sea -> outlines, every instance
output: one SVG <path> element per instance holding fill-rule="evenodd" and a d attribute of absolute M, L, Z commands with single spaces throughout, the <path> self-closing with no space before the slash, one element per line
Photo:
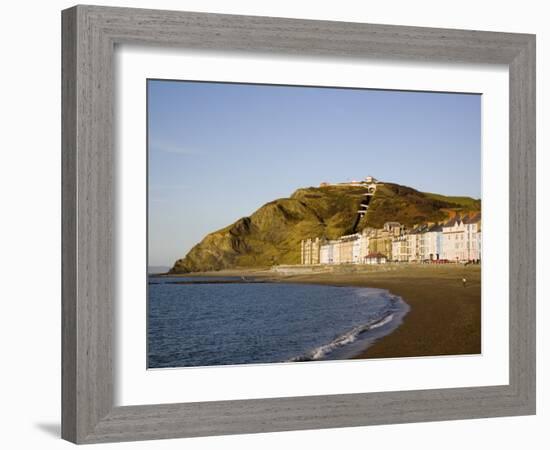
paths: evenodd
<path fill-rule="evenodd" d="M 409 308 L 403 299 L 383 289 L 300 284 L 245 281 L 237 277 L 151 277 L 148 284 L 147 359 L 149 369 L 244 364 L 283 363 L 347 359 L 361 352 L 375 341 L 395 330 L 401 323 Z"/>

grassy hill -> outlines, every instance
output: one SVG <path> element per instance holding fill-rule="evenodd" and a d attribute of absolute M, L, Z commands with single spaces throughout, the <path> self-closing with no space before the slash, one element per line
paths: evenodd
<path fill-rule="evenodd" d="M 257 267 L 278 264 L 298 264 L 300 260 L 300 240 L 312 237 L 324 237 L 332 239 L 352 232 L 358 208 L 366 189 L 359 186 L 324 186 L 299 189 L 288 198 L 277 199 L 262 206 L 252 214 L 224 228 L 209 234 L 199 243 L 193 247 L 185 257 L 177 261 L 171 269 L 171 273 L 184 273 L 242 267 Z M 407 226 L 412 226 L 419 223 L 443 221 L 453 214 L 480 211 L 481 201 L 465 197 L 448 197 L 437 194 L 423 193 L 409 187 L 388 183 L 379 186 L 370 204 L 368 214 L 358 223 L 357 232 L 367 226 L 378 228 L 388 221 L 397 221 Z"/>

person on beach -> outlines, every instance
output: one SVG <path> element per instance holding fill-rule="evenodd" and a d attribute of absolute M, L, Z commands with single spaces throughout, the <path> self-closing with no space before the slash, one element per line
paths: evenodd
<path fill-rule="evenodd" d="M 463 277 L 462 280 L 463 287 L 466 287 L 466 280 L 467 282 L 466 278 Z"/>

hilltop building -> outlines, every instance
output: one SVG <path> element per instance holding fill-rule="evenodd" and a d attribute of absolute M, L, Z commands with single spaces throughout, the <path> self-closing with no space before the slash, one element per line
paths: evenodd
<path fill-rule="evenodd" d="M 354 180 L 336 183 L 331 183 L 326 181 L 320 182 L 320 187 L 333 186 L 362 186 L 360 187 L 366 186 L 380 184 L 378 180 L 372 176 L 368 176 L 361 180 Z"/>

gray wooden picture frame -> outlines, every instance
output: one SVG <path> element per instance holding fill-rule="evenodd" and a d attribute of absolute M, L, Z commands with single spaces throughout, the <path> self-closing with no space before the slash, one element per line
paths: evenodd
<path fill-rule="evenodd" d="M 325 428 L 535 414 L 535 35 L 351 23 L 88 6 L 76 6 L 62 12 L 62 428 L 62 438 L 77 443 L 88 443 Z M 115 45 L 125 43 L 201 49 L 360 58 L 381 58 L 508 65 L 509 70 L 510 268 L 509 291 L 509 384 L 497 386 L 224 401 L 128 406 L 113 406 L 113 310 L 114 295 L 113 232 L 114 228 L 113 57 Z"/>

